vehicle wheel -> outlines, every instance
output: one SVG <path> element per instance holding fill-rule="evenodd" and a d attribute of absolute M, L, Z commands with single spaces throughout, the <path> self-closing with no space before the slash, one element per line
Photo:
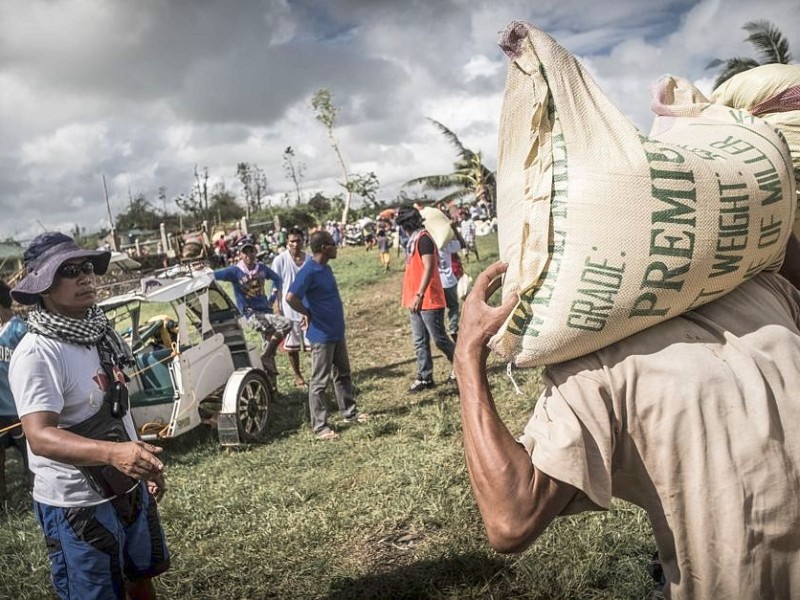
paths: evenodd
<path fill-rule="evenodd" d="M 242 379 L 239 383 L 236 396 L 235 420 L 239 434 L 239 438 L 242 443 L 249 443 L 262 441 L 266 434 L 270 403 L 273 396 L 270 385 L 264 374 L 251 369 Z"/>

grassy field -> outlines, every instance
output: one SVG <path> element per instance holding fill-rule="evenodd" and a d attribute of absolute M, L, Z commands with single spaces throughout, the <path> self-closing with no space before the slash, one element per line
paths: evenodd
<path fill-rule="evenodd" d="M 375 253 L 349 247 L 332 263 L 346 304 L 349 348 L 359 407 L 374 416 L 367 424 L 349 425 L 337 418 L 331 398 L 332 422 L 341 435 L 335 441 L 317 442 L 309 429 L 305 393 L 293 388 L 286 356 L 279 356 L 280 396 L 271 408 L 270 439 L 265 444 L 236 452 L 219 448 L 213 431 L 204 427 L 164 444 L 169 490 L 160 508 L 173 558 L 171 570 L 156 581 L 161 598 L 220 599 L 303 598 L 439 598 L 642 599 L 652 587 L 645 568 L 655 545 L 644 513 L 631 505 L 616 502 L 611 510 L 559 519 L 526 553 L 502 556 L 489 549 L 469 486 L 463 458 L 457 393 L 446 383 L 415 397 L 404 392 L 416 373 L 407 314 L 398 304 L 403 261 L 394 255 L 390 273 L 382 273 Z M 50 599 L 46 548 L 30 510 L 30 498 L 21 487 L 19 462 L 12 450 L 9 463 L 10 509 L 0 520 L 0 598 Z M 515 378 L 524 393 L 516 396 L 501 362 L 491 362 L 491 379 L 499 407 L 512 432 L 521 432 L 541 387 L 538 370 L 518 371 Z M 497 258 L 496 236 L 478 238 L 482 261 L 464 264 L 472 275 Z M 435 351 L 436 378 L 443 383 L 450 369 L 447 360 Z M 308 355 L 302 355 L 304 373 L 309 372 Z"/>

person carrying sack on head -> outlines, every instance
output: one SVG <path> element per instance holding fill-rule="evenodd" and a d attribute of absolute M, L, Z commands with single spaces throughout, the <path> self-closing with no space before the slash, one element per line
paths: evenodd
<path fill-rule="evenodd" d="M 152 578 L 168 570 L 170 557 L 155 504 L 165 491 L 163 464 L 157 456 L 161 449 L 139 440 L 129 409 L 123 367 L 132 364 L 134 358 L 96 303 L 95 275 L 107 272 L 111 252 L 81 249 L 70 237 L 54 231 L 38 235 L 24 253 L 27 274 L 10 293 L 16 302 L 33 306 L 28 317 L 28 332 L 13 353 L 9 374 L 10 385 L 29 446 L 33 486 L 34 511 L 47 542 L 51 564 L 51 581 L 59 599 L 156 598 Z"/>
<path fill-rule="evenodd" d="M 406 250 L 406 265 L 402 287 L 402 305 L 409 310 L 412 338 L 417 360 L 416 378 L 408 389 L 408 393 L 417 393 L 435 387 L 433 375 L 433 363 L 430 344 L 432 340 L 440 351 L 444 353 L 448 361 L 452 364 L 455 344 L 447 334 L 444 323 L 444 312 L 446 301 L 438 270 L 439 254 L 432 236 L 426 231 L 420 211 L 413 206 L 404 205 L 399 208 L 396 220 L 397 225 L 409 235 Z M 447 381 L 455 384 L 455 376 L 452 371 Z"/>

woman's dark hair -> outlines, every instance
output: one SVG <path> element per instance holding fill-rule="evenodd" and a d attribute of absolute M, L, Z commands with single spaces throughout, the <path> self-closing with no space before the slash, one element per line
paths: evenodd
<path fill-rule="evenodd" d="M 395 221 L 397 225 L 410 232 L 418 230 L 423 227 L 423 219 L 419 211 L 413 205 L 403 205 L 399 207 Z"/>

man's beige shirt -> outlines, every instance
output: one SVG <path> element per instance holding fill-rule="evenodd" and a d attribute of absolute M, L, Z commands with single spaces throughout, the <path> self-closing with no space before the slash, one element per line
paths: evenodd
<path fill-rule="evenodd" d="M 800 598 L 800 294 L 781 276 L 764 272 L 717 301 L 659 325 L 589 355 L 546 369 L 547 386 L 521 439 L 537 469 L 582 491 L 567 512 L 590 508 L 608 508 L 612 495 L 642 506 L 650 516 L 668 582 L 666 593 L 673 598 Z"/>

